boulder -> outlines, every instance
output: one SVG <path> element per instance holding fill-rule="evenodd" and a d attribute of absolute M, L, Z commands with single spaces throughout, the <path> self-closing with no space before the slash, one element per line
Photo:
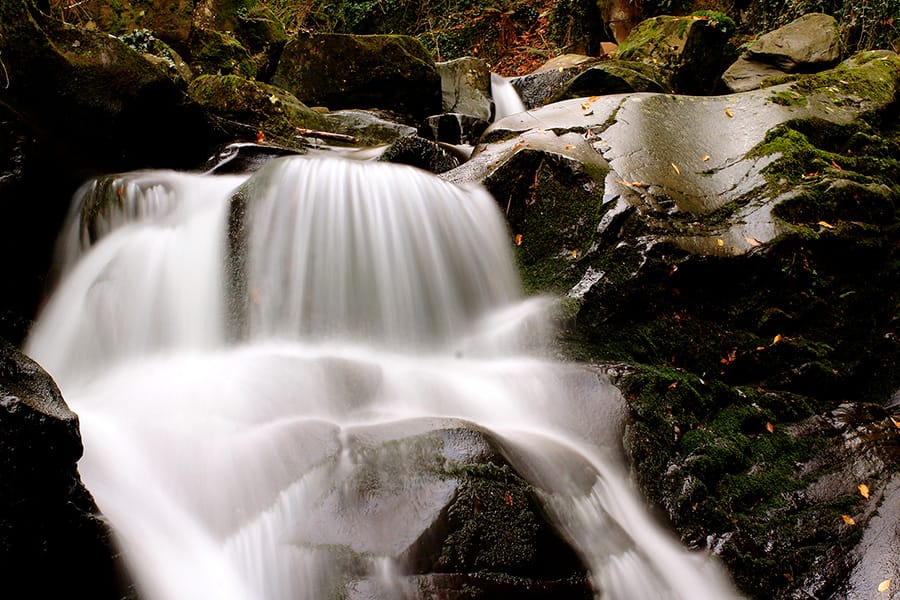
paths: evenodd
<path fill-rule="evenodd" d="M 222 75 L 238 75 L 250 79 L 255 78 L 257 70 L 256 64 L 248 50 L 231 34 L 211 29 L 200 29 L 193 32 L 190 41 L 190 58 L 193 69 L 199 74 Z"/>
<path fill-rule="evenodd" d="M 389 146 L 381 155 L 378 160 L 383 161 L 411 165 L 437 174 L 445 172 L 456 167 L 460 164 L 459 158 L 436 143 L 417 136 L 409 136 L 400 138 Z"/>
<path fill-rule="evenodd" d="M 437 63 L 436 67 L 441 79 L 442 101 L 442 111 L 446 113 L 458 113 L 486 121 L 491 119 L 491 80 L 489 67 L 484 60 L 472 57 L 464 57 L 455 60 Z"/>
<path fill-rule="evenodd" d="M 581 55 L 567 54 L 550 60 L 532 73 L 528 75 L 509 79 L 510 83 L 518 93 L 527 109 L 531 109 L 546 105 L 575 77 L 590 66 L 598 62 L 597 59 Z"/>
<path fill-rule="evenodd" d="M 709 94 L 714 91 L 720 74 L 724 68 L 722 64 L 726 44 L 733 31 L 725 22 L 703 16 L 672 17 L 662 16 L 642 21 L 616 49 L 615 58 L 628 61 L 638 61 L 657 66 L 668 72 L 671 88 L 680 93 L 698 95 Z"/>
<path fill-rule="evenodd" d="M 762 36 L 748 48 L 740 58 L 728 68 L 722 76 L 723 83 L 731 92 L 740 92 L 755 89 L 766 79 L 787 73 L 820 71 L 834 66 L 841 58 L 841 38 L 839 26 L 834 17 L 819 13 L 810 13 L 776 30 Z"/>
<path fill-rule="evenodd" d="M 428 52 L 416 38 L 397 35 L 368 35 L 316 34 L 301 32 L 287 43 L 276 68 L 272 83 L 289 91 L 306 104 L 327 106 L 332 109 L 387 109 L 416 120 L 441 112 L 441 79 Z"/>
<path fill-rule="evenodd" d="M 747 57 L 752 60 L 773 65 L 788 73 L 818 71 L 833 67 L 841 58 L 841 39 L 838 23 L 832 16 L 820 13 L 809 13 L 776 30 L 761 36 L 747 51 Z"/>
<path fill-rule="evenodd" d="M 889 52 L 868 52 L 821 73 L 800 75 L 762 90 L 719 97 L 692 97 L 639 93 L 563 101 L 498 121 L 487 130 L 469 162 L 441 176 L 454 181 L 484 181 L 510 218 L 512 239 L 528 290 L 560 294 L 563 347 L 573 357 L 626 363 L 617 381 L 630 407 L 624 441 L 639 486 L 666 514 L 688 545 L 719 555 L 742 591 L 750 598 L 865 597 L 892 572 L 897 463 L 896 406 L 884 408 L 900 384 L 896 307 L 898 299 L 898 190 L 900 140 L 892 123 L 900 81 L 900 58 Z M 872 491 L 868 499 L 857 490 L 861 482 Z"/>
<path fill-rule="evenodd" d="M 551 102 L 556 102 L 567 99 L 633 92 L 659 92 L 670 91 L 665 87 L 669 84 L 663 76 L 652 67 L 640 62 L 626 61 L 605 61 L 591 66 L 570 80 L 552 97 Z"/>
<path fill-rule="evenodd" d="M 39 365 L 5 342 L 0 341 L 0 478 L 3 482 L 0 494 L 0 557 L 4 566 L 5 596 L 11 598 L 46 598 L 76 596 L 103 599 L 118 599 L 128 594 L 128 587 L 113 547 L 112 537 L 91 496 L 82 484 L 76 466 L 82 452 L 77 416 L 69 410 L 53 380 Z"/>
<path fill-rule="evenodd" d="M 416 128 L 403 123 L 401 118 L 385 111 L 355 110 L 342 110 L 325 113 L 324 115 L 330 131 L 353 137 L 360 146 L 374 146 L 390 144 L 400 138 L 416 134 Z"/>
<path fill-rule="evenodd" d="M 310 109 L 282 88 L 234 75 L 205 75 L 196 78 L 188 88 L 189 94 L 197 103 L 219 119 L 220 126 L 229 132 L 232 139 L 241 139 L 245 141 L 256 141 L 262 134 L 262 141 L 266 140 L 292 148 L 301 148 L 306 145 L 300 138 L 298 129 L 329 130 L 329 123 L 322 115 Z"/>

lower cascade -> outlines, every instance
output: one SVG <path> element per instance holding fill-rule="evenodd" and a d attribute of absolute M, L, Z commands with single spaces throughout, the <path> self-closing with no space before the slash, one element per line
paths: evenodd
<path fill-rule="evenodd" d="M 507 229 L 493 199 L 481 187 L 459 187 L 407 166 L 293 156 L 274 160 L 251 176 L 216 176 L 154 171 L 123 174 L 91 181 L 80 190 L 60 243 L 61 278 L 25 348 L 54 376 L 71 408 L 80 415 L 85 451 L 79 470 L 114 529 L 142 599 L 377 599 L 433 597 L 421 589 L 423 538 L 454 490 L 450 458 L 464 463 L 468 449 L 452 432 L 469 431 L 485 440 L 534 488 L 549 522 L 587 569 L 591 595 L 605 599 L 720 599 L 737 597 L 717 563 L 700 553 L 688 552 L 657 523 L 628 481 L 619 447 L 624 409 L 619 391 L 594 369 L 549 359 L 548 301 L 522 296 Z"/>

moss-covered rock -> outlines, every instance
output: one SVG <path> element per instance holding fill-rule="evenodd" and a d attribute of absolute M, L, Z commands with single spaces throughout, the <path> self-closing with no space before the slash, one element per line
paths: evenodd
<path fill-rule="evenodd" d="M 189 93 L 196 102 L 211 112 L 225 120 L 236 137 L 255 141 L 260 131 L 265 139 L 290 147 L 300 147 L 304 145 L 299 139 L 298 128 L 317 130 L 329 130 L 329 124 L 323 116 L 307 107 L 290 94 L 281 88 L 235 75 L 205 75 L 196 78 L 189 87 Z"/>
<path fill-rule="evenodd" d="M 731 29 L 704 15 L 685 17 L 657 17 L 641 22 L 618 47 L 614 56 L 620 60 L 640 61 L 661 67 L 670 72 L 671 87 L 681 93 L 692 94 L 708 94 L 714 91 L 720 73 L 724 70 L 725 44 L 733 33 Z"/>
<path fill-rule="evenodd" d="M 155 36 L 181 53 L 185 52 L 190 34 L 195 4 L 194 0 L 86 0 L 75 5 L 60 7 L 61 17 L 68 22 L 96 28 L 102 31 L 118 36 L 125 35 L 134 30 L 147 29 Z"/>
<path fill-rule="evenodd" d="M 236 39 L 231 34 L 209 29 L 196 30 L 192 35 L 190 55 L 192 67 L 198 74 L 221 75 L 237 75 L 250 79 L 255 78 L 257 70 L 256 64 L 248 50 Z"/>
<path fill-rule="evenodd" d="M 378 108 L 392 110 L 416 119 L 441 112 L 441 83 L 433 59 L 421 43 L 413 37 L 394 35 L 376 35 L 368 36 L 300 33 L 286 44 L 272 81 L 277 85 L 289 91 L 306 104 L 327 106 L 332 109 L 351 108 Z"/>
<path fill-rule="evenodd" d="M 666 88 L 669 84 L 665 76 L 653 67 L 644 63 L 631 61 L 605 61 L 588 68 L 569 81 L 565 85 L 550 101 L 555 102 L 566 99 L 633 92 L 659 92 L 672 91 Z"/>

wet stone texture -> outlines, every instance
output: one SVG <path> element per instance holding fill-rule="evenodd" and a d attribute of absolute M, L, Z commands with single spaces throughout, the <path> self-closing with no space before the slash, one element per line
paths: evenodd
<path fill-rule="evenodd" d="M 818 74 L 786 76 L 765 89 L 717 97 L 629 94 L 567 100 L 504 119 L 490 127 L 468 163 L 442 176 L 453 181 L 484 180 L 507 215 L 528 289 L 561 293 L 561 344 L 571 359 L 624 363 L 618 382 L 631 409 L 624 441 L 639 485 L 673 522 L 687 544 L 720 555 L 743 593 L 755 598 L 869 598 L 880 582 L 895 575 L 896 474 L 900 411 L 886 403 L 898 389 L 900 245 L 900 145 L 895 98 L 900 82 L 900 60 L 892 53 L 870 51 Z"/>

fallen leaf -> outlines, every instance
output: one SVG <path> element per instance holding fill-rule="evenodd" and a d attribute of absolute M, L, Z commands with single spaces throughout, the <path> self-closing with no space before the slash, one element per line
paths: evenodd
<path fill-rule="evenodd" d="M 858 484 L 858 489 L 860 493 L 864 498 L 869 499 L 870 494 L 870 490 L 866 484 Z"/>
<path fill-rule="evenodd" d="M 829 223 L 825 221 L 819 221 L 817 224 L 828 229 L 832 229 L 835 227 Z"/>
<path fill-rule="evenodd" d="M 774 426 L 771 422 L 767 422 L 765 428 L 766 426 L 766 430 L 770 433 L 774 433 Z"/>
<path fill-rule="evenodd" d="M 513 499 L 511 493 L 508 491 L 506 491 L 504 497 L 505 503 L 510 506 L 514 505 L 513 504 Z"/>
<path fill-rule="evenodd" d="M 772 344 L 773 345 L 777 344 L 783 340 L 783 336 L 781 334 L 777 334 L 773 339 Z"/>
<path fill-rule="evenodd" d="M 900 420 L 899 420 L 893 416 L 891 416 L 890 419 L 895 426 L 896 427 L 899 429 L 900 429 Z"/>
<path fill-rule="evenodd" d="M 734 114 L 732 110 L 730 109 L 725 109 L 725 115 L 729 118 L 733 118 L 734 116 Z"/>
<path fill-rule="evenodd" d="M 842 169 L 833 159 L 831 162 L 832 169 L 833 168 L 836 170 L 842 170 Z"/>
<path fill-rule="evenodd" d="M 802 175 L 802 179 L 813 179 L 818 177 L 820 173 L 816 172 L 811 172 L 806 174 Z"/>
<path fill-rule="evenodd" d="M 578 251 L 576 249 L 572 251 L 572 256 L 573 258 L 577 258 Z"/>
<path fill-rule="evenodd" d="M 264 143 L 265 139 L 265 135 L 263 131 L 262 130 L 258 130 L 256 134 L 256 144 L 260 144 Z"/>
<path fill-rule="evenodd" d="M 723 247 L 725 244 L 724 240 L 721 239 L 717 239 L 716 242 L 718 247 Z"/>
<path fill-rule="evenodd" d="M 516 246 L 520 246 L 522 244 L 522 240 L 523 236 L 520 232 L 519 234 L 516 234 L 514 238 L 514 242 Z"/>
<path fill-rule="evenodd" d="M 761 351 L 765 349 L 765 346 L 759 346 L 755 349 L 758 351 Z"/>
<path fill-rule="evenodd" d="M 273 94 L 269 96 L 268 99 L 272 104 L 274 104 L 278 103 L 279 99 L 275 94 Z"/>
<path fill-rule="evenodd" d="M 751 246 L 756 247 L 761 245 L 760 241 L 753 237 L 746 237 L 745 239 Z"/>
<path fill-rule="evenodd" d="M 851 517 L 847 515 L 842 514 L 841 516 L 844 521 L 847 525 L 856 525 L 855 520 Z"/>
<path fill-rule="evenodd" d="M 678 386 L 679 382 L 676 380 L 669 384 L 667 389 L 671 390 L 676 388 Z"/>
<path fill-rule="evenodd" d="M 570 150 L 575 148 L 575 146 L 571 144 L 567 144 L 565 147 L 566 150 Z"/>
<path fill-rule="evenodd" d="M 589 98 L 589 102 L 595 102 L 600 99 L 600 96 L 592 96 Z"/>
<path fill-rule="evenodd" d="M 681 173 L 679 167 L 674 163 L 670 163 L 676 175 L 680 175 Z"/>
<path fill-rule="evenodd" d="M 892 580 L 892 579 L 889 578 L 881 582 L 878 586 L 877 590 L 882 593 L 886 591 L 890 588 Z"/>
<path fill-rule="evenodd" d="M 711 158 L 711 156 L 707 154 L 702 157 L 702 159 L 704 162 L 708 162 Z"/>

